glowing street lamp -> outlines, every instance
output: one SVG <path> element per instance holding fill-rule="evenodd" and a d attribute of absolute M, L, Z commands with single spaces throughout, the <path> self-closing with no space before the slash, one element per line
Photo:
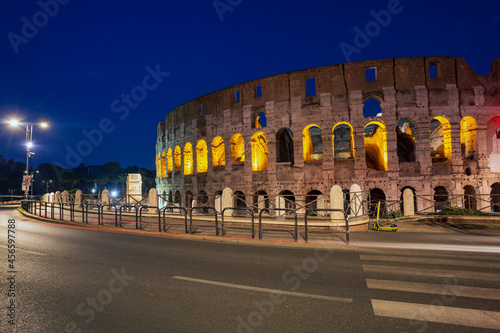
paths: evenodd
<path fill-rule="evenodd" d="M 29 174 L 29 160 L 30 156 L 34 155 L 34 153 L 30 151 L 33 145 L 32 141 L 33 125 L 38 125 L 43 128 L 47 128 L 48 124 L 44 118 L 39 118 L 35 120 L 35 122 L 27 123 L 21 122 L 17 119 L 13 118 L 7 122 L 13 127 L 17 127 L 21 125 L 26 125 L 26 157 L 27 155 L 26 162 L 26 172 L 25 170 L 26 175 L 23 179 L 23 187 L 25 191 L 25 195 L 26 199 L 28 198 L 29 190 L 31 186 L 31 177 Z M 36 121 L 40 119 L 42 120 L 40 122 L 36 122 Z"/>

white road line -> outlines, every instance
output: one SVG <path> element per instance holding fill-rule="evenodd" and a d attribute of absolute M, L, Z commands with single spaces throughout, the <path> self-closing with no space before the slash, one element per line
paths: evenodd
<path fill-rule="evenodd" d="M 371 299 L 372 305 L 375 315 L 379 316 L 415 320 L 458 325 L 500 330 L 500 312 L 489 311 L 470 309 L 421 304 L 400 302 Z"/>
<path fill-rule="evenodd" d="M 467 279 L 474 279 L 490 281 L 500 281 L 500 274 L 496 273 L 475 272 L 471 271 L 459 271 L 440 269 L 415 268 L 411 267 L 386 266 L 378 265 L 368 265 L 362 264 L 364 272 L 395 274 L 416 275 L 420 276 L 437 277 L 453 277 Z"/>
<path fill-rule="evenodd" d="M 316 299 L 341 302 L 352 303 L 353 299 L 347 298 L 335 297 L 312 294 L 308 294 L 295 292 L 264 288 L 243 285 L 213 281 L 179 276 L 173 276 L 172 278 L 180 280 L 188 281 L 219 286 L 230 288 L 240 289 L 254 291 L 276 294 Z"/>
<path fill-rule="evenodd" d="M 366 279 L 367 286 L 371 289 L 375 289 L 421 293 L 441 295 L 447 295 L 461 297 L 478 298 L 496 300 L 500 300 L 500 289 L 486 288 L 472 287 L 455 285 L 435 284 L 402 281 L 386 280 Z"/>
<path fill-rule="evenodd" d="M 412 257 L 385 256 L 371 255 L 360 255 L 360 260 L 375 261 L 402 262 L 403 263 L 417 263 L 428 264 L 445 265 L 468 266 L 473 267 L 496 268 L 500 268 L 500 262 L 490 262 L 474 261 L 464 260 L 442 259 L 434 258 Z"/>
<path fill-rule="evenodd" d="M 41 256 L 46 256 L 46 254 L 44 253 L 37 252 L 21 249 L 17 247 L 15 248 L 16 252 L 19 251 L 28 253 Z M 0 245 L 0 247 L 2 247 L 8 249 L 8 246 L 4 245 Z"/>

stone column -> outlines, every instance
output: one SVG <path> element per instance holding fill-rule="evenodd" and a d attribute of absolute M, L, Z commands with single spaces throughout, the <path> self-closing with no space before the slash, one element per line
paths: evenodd
<path fill-rule="evenodd" d="M 156 189 L 157 188 L 153 188 L 149 190 L 148 197 L 148 205 L 152 207 L 159 207 L 158 200 L 158 193 Z M 152 209 L 151 211 L 154 213 L 158 213 L 158 209 L 156 208 Z"/>
<path fill-rule="evenodd" d="M 223 190 L 222 199 L 222 210 L 228 207 L 233 207 L 233 192 L 230 188 L 226 188 Z M 224 216 L 231 216 L 232 212 L 231 213 L 229 209 L 228 211 L 225 212 Z"/>
<path fill-rule="evenodd" d="M 403 212 L 404 216 L 411 216 L 415 215 L 414 199 L 414 195 L 412 190 L 408 188 L 404 190 L 403 195 L 403 203 L 404 207 Z"/>
<path fill-rule="evenodd" d="M 101 192 L 101 205 L 109 205 L 110 203 L 110 199 L 109 190 L 106 189 Z M 108 210 L 109 210 L 109 206 L 108 206 L 103 209 Z"/>
<path fill-rule="evenodd" d="M 330 205 L 331 209 L 337 209 L 344 210 L 343 193 L 342 188 L 338 185 L 334 185 L 331 189 L 330 194 Z M 344 215 L 340 212 L 331 212 L 331 220 L 332 222 L 336 221 L 338 224 L 339 220 L 344 220 Z"/>

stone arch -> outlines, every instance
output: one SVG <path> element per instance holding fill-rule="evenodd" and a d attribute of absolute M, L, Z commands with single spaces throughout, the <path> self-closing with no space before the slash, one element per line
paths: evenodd
<path fill-rule="evenodd" d="M 191 175 L 193 172 L 193 150 L 192 145 L 189 141 L 185 144 L 184 151 L 184 175 Z"/>
<path fill-rule="evenodd" d="M 223 199 L 222 201 L 223 192 L 220 190 L 219 190 L 215 192 L 214 201 L 214 206 L 218 213 L 221 213 L 223 209 Z"/>
<path fill-rule="evenodd" d="M 363 192 L 361 191 L 361 187 L 357 184 L 352 184 L 350 188 L 349 194 L 350 202 L 350 215 L 358 216 L 363 215 L 364 215 L 363 198 Z"/>
<path fill-rule="evenodd" d="M 247 207 L 244 193 L 240 191 L 235 191 L 233 194 L 233 207 L 240 208 L 245 208 Z"/>
<path fill-rule="evenodd" d="M 462 119 L 460 125 L 460 137 L 462 157 L 470 159 L 473 159 L 475 154 L 477 151 L 477 122 L 473 117 L 467 116 Z"/>
<path fill-rule="evenodd" d="M 397 138 L 397 151 L 399 162 L 415 162 L 416 141 L 414 135 L 414 127 L 412 121 L 405 119 L 403 119 L 398 121 L 396 128 Z"/>
<path fill-rule="evenodd" d="M 232 136 L 230 143 L 231 145 L 231 151 L 232 159 L 233 163 L 241 163 L 245 162 L 245 154 L 244 139 L 242 135 L 238 133 L 237 133 Z"/>
<path fill-rule="evenodd" d="M 224 141 L 221 136 L 216 136 L 212 141 L 211 145 L 212 149 L 212 166 L 215 167 L 224 167 L 225 165 L 225 148 Z"/>
<path fill-rule="evenodd" d="M 380 202 L 380 215 L 381 217 L 384 211 L 385 213 L 386 204 L 385 206 L 386 196 L 383 190 L 379 188 L 374 188 L 370 190 L 369 195 L 370 199 L 369 200 L 369 215 L 372 217 L 376 217 L 377 213 L 378 206 L 378 202 Z"/>
<path fill-rule="evenodd" d="M 413 209 L 413 213 L 417 212 L 418 211 L 417 202 L 416 191 L 413 187 L 409 186 L 406 186 L 401 189 L 401 193 L 400 198 L 401 204 L 400 208 L 403 213 L 405 216 L 409 215 L 407 212 L 408 208 L 407 204 L 411 204 L 405 202 L 405 198 L 404 195 L 406 190 L 410 190 L 412 192 L 413 196 L 413 203 L 412 201 Z"/>
<path fill-rule="evenodd" d="M 294 195 L 292 191 L 286 190 L 282 190 L 276 198 L 276 207 L 278 208 L 282 208 L 291 209 L 295 210 L 296 204 L 296 200 Z M 283 215 L 286 213 L 282 211 L 283 212 L 276 212 L 277 215 Z"/>
<path fill-rule="evenodd" d="M 167 153 L 163 152 L 161 158 L 161 176 L 162 178 L 166 178 L 167 174 L 167 169 L 166 154 Z"/>
<path fill-rule="evenodd" d="M 430 131 L 430 145 L 431 157 L 433 162 L 446 162 L 450 159 L 452 154 L 451 141 L 451 127 L 450 123 L 448 119 L 442 116 L 437 116 L 431 120 Z"/>
<path fill-rule="evenodd" d="M 208 152 L 207 145 L 205 140 L 199 140 L 196 146 L 196 157 L 197 173 L 206 173 L 208 170 Z"/>
<path fill-rule="evenodd" d="M 290 162 L 293 166 L 294 162 L 294 151 L 293 136 L 293 132 L 288 128 L 282 128 L 277 131 L 276 136 L 276 163 Z"/>
<path fill-rule="evenodd" d="M 363 105 L 363 115 L 365 118 L 374 117 L 378 117 L 382 116 L 382 112 L 381 103 L 377 97 L 371 97 L 366 99 Z"/>
<path fill-rule="evenodd" d="M 173 195 L 172 190 L 170 190 L 168 196 L 168 203 L 173 203 Z M 166 195 L 165 191 L 164 190 L 164 195 Z"/>
<path fill-rule="evenodd" d="M 251 139 L 252 161 L 252 171 L 262 171 L 267 170 L 268 166 L 268 155 L 269 153 L 267 143 L 267 138 L 264 132 L 259 131 L 254 134 Z"/>
<path fill-rule="evenodd" d="M 486 151 L 488 158 L 490 171 L 493 172 L 500 173 L 500 117 L 493 117 L 487 122 L 486 133 Z"/>
<path fill-rule="evenodd" d="M 174 160 L 175 172 L 180 172 L 182 167 L 181 152 L 181 150 L 179 146 L 176 146 L 174 152 Z"/>
<path fill-rule="evenodd" d="M 376 121 L 367 124 L 364 130 L 365 155 L 367 168 L 379 171 L 387 171 L 388 167 L 387 137 L 386 126 L 383 123 Z"/>
<path fill-rule="evenodd" d="M 170 148 L 168 148 L 167 155 L 167 172 L 168 174 L 172 173 L 173 169 L 172 153 L 172 149 Z"/>
<path fill-rule="evenodd" d="M 310 124 L 305 127 L 302 133 L 303 141 L 303 157 L 304 161 L 321 161 L 323 158 L 322 133 L 321 129 L 318 125 L 314 124 Z"/>
<path fill-rule="evenodd" d="M 446 207 L 450 206 L 449 197 L 449 195 L 447 189 L 443 186 L 438 186 L 434 188 L 434 194 L 435 212 L 439 212 L 446 208 Z"/>
<path fill-rule="evenodd" d="M 332 133 L 332 147 L 334 155 L 334 159 L 350 159 L 354 158 L 354 132 L 352 127 L 349 123 L 345 122 L 340 122 L 333 126 Z"/>
<path fill-rule="evenodd" d="M 324 197 L 321 191 L 317 190 L 311 190 L 306 194 L 305 201 L 306 209 L 309 210 L 323 209 L 325 205 L 324 204 Z M 324 212 L 320 213 L 317 214 L 319 215 L 324 215 Z"/>
<path fill-rule="evenodd" d="M 184 206 L 182 204 L 182 197 L 180 191 L 176 191 L 175 194 L 175 204 L 180 206 Z"/>
<path fill-rule="evenodd" d="M 269 208 L 269 197 L 266 191 L 262 190 L 256 191 L 253 197 L 253 209 L 255 213 L 257 213 L 261 210 L 265 208 Z"/>
<path fill-rule="evenodd" d="M 490 210 L 493 212 L 500 212 L 500 183 L 496 182 L 491 187 L 490 197 L 491 205 L 492 209 Z"/>
<path fill-rule="evenodd" d="M 464 206 L 463 208 L 470 210 L 477 210 L 477 205 L 476 192 L 473 186 L 469 185 L 467 185 L 463 187 L 464 193 Z"/>
<path fill-rule="evenodd" d="M 185 198 L 184 207 L 188 209 L 192 208 L 193 195 L 191 191 L 186 191 L 185 196 Z"/>
<path fill-rule="evenodd" d="M 260 112 L 256 115 L 255 119 L 255 123 L 254 124 L 256 129 L 261 128 L 267 127 L 267 119 L 265 113 L 266 112 Z"/>

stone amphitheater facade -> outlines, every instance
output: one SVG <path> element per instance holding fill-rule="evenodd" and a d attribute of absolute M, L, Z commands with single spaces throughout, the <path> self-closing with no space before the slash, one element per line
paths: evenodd
<path fill-rule="evenodd" d="M 192 199 L 222 208 L 221 195 L 226 192 L 234 198 L 223 206 L 250 206 L 264 198 L 264 205 L 279 206 L 292 201 L 300 207 L 313 202 L 318 207 L 334 207 L 329 201 L 332 188 L 341 189 L 346 200 L 355 192 L 387 200 L 401 200 L 404 189 L 410 189 L 415 197 L 416 211 L 433 210 L 436 201 L 447 201 L 449 205 L 462 206 L 464 195 L 474 196 L 475 207 L 497 210 L 491 203 L 500 201 L 500 94 L 500 58 L 493 60 L 489 76 L 477 76 L 463 58 L 445 57 L 411 57 L 353 62 L 307 69 L 276 75 L 242 83 L 196 98 L 174 109 L 158 124 L 156 147 L 157 187 L 161 205 L 171 201 L 190 208 Z"/>

